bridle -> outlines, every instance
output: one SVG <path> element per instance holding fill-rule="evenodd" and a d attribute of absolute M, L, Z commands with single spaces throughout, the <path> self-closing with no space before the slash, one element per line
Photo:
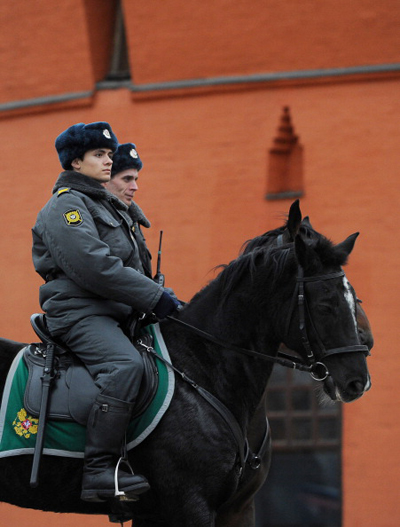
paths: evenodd
<path fill-rule="evenodd" d="M 361 352 L 365 354 L 366 356 L 370 354 L 367 346 L 361 344 L 329 349 L 327 350 L 323 344 L 317 332 L 310 313 L 306 299 L 305 292 L 305 282 L 318 281 L 323 281 L 345 276 L 343 270 L 333 273 L 309 277 L 304 277 L 304 272 L 302 267 L 298 265 L 298 271 L 296 287 L 294 292 L 287 322 L 285 333 L 287 336 L 296 305 L 298 306 L 299 314 L 299 327 L 303 345 L 307 354 L 307 363 L 299 358 L 280 352 L 275 356 L 265 354 L 229 343 L 177 318 L 171 316 L 167 316 L 168 319 L 182 326 L 205 339 L 227 349 L 243 354 L 275 363 L 279 364 L 283 366 L 308 372 L 317 381 L 323 381 L 330 375 L 326 365 L 321 361 L 328 356 L 336 354 Z M 319 347 L 317 360 L 311 346 L 307 331 L 305 313 L 306 309 L 309 320 L 315 334 Z"/>
<path fill-rule="evenodd" d="M 317 331 L 307 303 L 307 299 L 305 293 L 305 282 L 311 282 L 324 281 L 345 276 L 344 270 L 317 276 L 304 277 L 304 269 L 299 265 L 298 267 L 297 282 L 285 330 L 285 335 L 288 335 L 291 322 L 296 304 L 297 304 L 299 313 L 299 327 L 303 346 L 307 354 L 307 360 L 314 368 L 310 373 L 315 380 L 322 381 L 326 379 L 329 375 L 329 371 L 322 361 L 328 356 L 337 354 L 361 352 L 367 356 L 371 354 L 367 346 L 360 344 L 336 348 L 326 349 Z M 307 311 L 309 321 L 316 339 L 318 347 L 318 361 L 316 358 L 311 346 L 307 331 L 305 313 Z"/>

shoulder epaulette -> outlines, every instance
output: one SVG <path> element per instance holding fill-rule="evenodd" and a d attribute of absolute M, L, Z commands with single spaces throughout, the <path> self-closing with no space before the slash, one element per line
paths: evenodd
<path fill-rule="evenodd" d="M 68 187 L 64 187 L 66 188 L 62 188 L 58 190 L 57 195 L 58 196 L 62 194 L 62 193 L 69 192 L 71 189 Z"/>

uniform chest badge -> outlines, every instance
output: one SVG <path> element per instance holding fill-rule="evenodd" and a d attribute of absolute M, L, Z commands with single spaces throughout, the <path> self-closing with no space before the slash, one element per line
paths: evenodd
<path fill-rule="evenodd" d="M 83 220 L 80 211 L 76 209 L 74 210 L 70 210 L 66 211 L 63 215 L 67 225 L 72 226 L 78 226 L 82 224 Z"/>

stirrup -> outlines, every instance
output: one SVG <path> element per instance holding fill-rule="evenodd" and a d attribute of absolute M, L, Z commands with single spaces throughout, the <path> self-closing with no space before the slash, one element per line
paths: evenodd
<path fill-rule="evenodd" d="M 134 472 L 127 458 L 121 456 L 117 462 L 114 474 L 114 482 L 115 492 L 114 497 L 121 501 L 127 501 L 132 502 L 140 500 L 135 496 L 128 496 L 124 491 L 119 489 L 118 478 L 118 474 L 119 468 L 121 463 L 124 463 L 129 469 L 132 475 L 134 475 Z"/>

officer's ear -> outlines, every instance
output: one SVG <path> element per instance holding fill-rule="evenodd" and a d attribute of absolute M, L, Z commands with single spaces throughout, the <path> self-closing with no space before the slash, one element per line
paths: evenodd
<path fill-rule="evenodd" d="M 75 158 L 71 163 L 72 168 L 75 170 L 79 171 L 81 167 L 81 161 L 83 161 L 79 158 Z"/>

